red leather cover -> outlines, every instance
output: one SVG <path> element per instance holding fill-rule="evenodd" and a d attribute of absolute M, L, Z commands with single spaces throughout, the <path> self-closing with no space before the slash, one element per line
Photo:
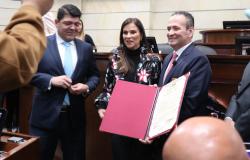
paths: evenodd
<path fill-rule="evenodd" d="M 114 88 L 113 92 L 103 119 L 100 127 L 100 131 L 104 131 L 107 132 L 126 136 L 134 138 L 139 138 L 144 139 L 146 133 L 150 118 L 152 109 L 157 91 L 156 87 L 139 84 L 120 80 L 118 80 Z"/>
<path fill-rule="evenodd" d="M 160 135 L 170 131 L 175 127 L 177 122 L 179 113 L 187 82 L 190 73 L 187 74 L 171 82 L 165 86 L 170 88 L 164 88 L 164 92 L 160 92 L 160 96 L 158 96 L 158 92 L 161 88 L 135 83 L 119 80 L 117 81 L 115 86 L 106 111 L 100 127 L 100 131 L 102 131 L 125 136 L 140 139 L 144 139 L 149 136 L 149 138 L 154 138 Z M 174 106 L 172 110 L 168 111 L 170 106 Z M 159 102 L 157 106 L 158 107 L 154 108 L 156 103 L 154 102 Z M 152 120 L 153 114 L 157 119 Z M 159 110 L 156 113 L 156 108 Z M 174 85 L 178 83 L 180 85 Z M 151 122 L 154 121 L 153 125 Z M 163 123 L 159 123 L 159 121 Z M 148 131 L 150 128 L 150 132 Z"/>

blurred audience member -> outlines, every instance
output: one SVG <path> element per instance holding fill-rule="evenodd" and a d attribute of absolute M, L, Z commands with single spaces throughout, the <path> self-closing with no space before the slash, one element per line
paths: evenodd
<path fill-rule="evenodd" d="M 250 84 L 250 64 L 249 62 L 245 69 L 243 74 L 242 79 L 238 86 L 238 90 L 235 95 L 233 95 L 229 104 L 227 111 L 225 120 L 236 128 L 240 134 L 242 138 L 245 142 L 250 142 Z"/>
<path fill-rule="evenodd" d="M 178 127 L 172 133 L 168 139 L 164 146 L 163 153 L 163 160 L 247 160 L 248 158 L 242 139 L 234 128 L 223 121 L 215 118 L 209 117 L 194 117 L 186 120 Z"/>
<path fill-rule="evenodd" d="M 81 24 L 78 29 L 79 30 L 79 34 L 77 38 L 78 38 L 90 44 L 91 44 L 91 45 L 93 48 L 93 52 L 97 52 L 97 49 L 93 40 L 91 36 L 87 34 L 85 34 L 84 29 L 84 25 L 82 20 L 81 19 Z"/>
<path fill-rule="evenodd" d="M 44 25 L 44 29 L 46 36 L 47 36 L 51 35 L 55 33 L 57 29 L 56 30 L 55 20 L 54 16 L 52 12 L 49 12 L 42 17 L 42 18 Z"/>
<path fill-rule="evenodd" d="M 0 75 L 1 79 L 0 84 L 0 92 L 8 91 L 22 86 L 27 84 L 30 80 L 37 69 L 38 64 L 42 56 L 46 46 L 46 38 L 44 33 L 42 19 L 41 15 L 45 14 L 52 6 L 54 0 L 22 0 L 22 5 L 15 15 L 12 18 L 9 24 L 8 24 L 3 32 L 0 32 Z"/>

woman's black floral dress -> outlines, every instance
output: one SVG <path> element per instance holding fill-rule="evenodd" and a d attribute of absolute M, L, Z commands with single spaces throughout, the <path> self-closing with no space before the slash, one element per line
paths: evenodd
<path fill-rule="evenodd" d="M 130 71 L 125 75 L 122 73 L 117 72 L 116 58 L 119 58 L 119 55 L 115 54 L 113 54 L 111 62 L 108 65 L 106 72 L 104 85 L 103 90 L 99 96 L 95 99 L 95 103 L 97 108 L 106 108 L 116 82 L 119 79 L 142 84 L 149 85 L 157 84 L 160 75 L 161 67 L 161 61 L 159 57 L 159 56 L 151 54 L 150 55 L 142 53 L 141 53 L 140 49 L 133 51 L 125 50 L 126 53 L 129 59 L 132 61 L 134 66 L 136 66 L 134 71 Z"/>

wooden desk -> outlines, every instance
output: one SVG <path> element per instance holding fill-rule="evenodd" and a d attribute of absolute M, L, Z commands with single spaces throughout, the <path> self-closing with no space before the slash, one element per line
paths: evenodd
<path fill-rule="evenodd" d="M 219 29 L 215 30 L 208 30 L 200 31 L 200 32 L 202 35 L 202 42 L 197 44 L 208 46 L 215 49 L 216 50 L 218 54 L 224 54 L 235 55 L 235 37 L 238 36 L 250 36 L 250 29 Z"/>
<path fill-rule="evenodd" d="M 209 92 L 213 94 L 216 98 L 222 101 L 225 106 L 229 106 L 228 105 L 232 95 L 237 91 L 237 87 L 242 77 L 243 72 L 246 66 L 250 60 L 250 56 L 236 55 L 208 55 L 208 58 L 210 62 L 212 70 L 212 80 L 210 83 Z"/>
<path fill-rule="evenodd" d="M 0 159 L 3 160 L 38 160 L 39 158 L 39 141 L 37 137 L 33 137 L 28 135 L 12 133 L 10 132 L 3 132 L 0 142 L 0 150 L 4 152 L 0 155 Z M 9 142 L 7 139 L 13 136 L 15 136 L 24 138 L 24 142 L 20 143 Z"/>

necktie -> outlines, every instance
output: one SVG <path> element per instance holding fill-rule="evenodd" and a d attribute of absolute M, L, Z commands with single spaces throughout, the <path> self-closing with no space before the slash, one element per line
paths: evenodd
<path fill-rule="evenodd" d="M 68 42 L 64 42 L 63 44 L 65 48 L 64 57 L 64 61 L 63 65 L 64 63 L 64 69 L 65 73 L 68 77 L 72 77 L 71 76 L 73 72 L 73 61 L 71 51 L 71 44 Z"/>
<path fill-rule="evenodd" d="M 64 57 L 64 61 L 63 65 L 65 73 L 68 77 L 72 77 L 71 76 L 73 72 L 73 63 L 71 51 L 71 44 L 68 42 L 63 42 L 64 48 L 65 48 Z M 66 105 L 70 105 L 69 97 L 68 92 L 65 96 L 63 104 Z"/>
<path fill-rule="evenodd" d="M 171 59 L 169 63 L 165 73 L 164 74 L 163 80 L 162 83 L 164 83 L 167 76 L 171 69 L 173 68 L 175 60 L 176 60 L 177 56 L 178 56 L 176 52 L 174 51 Z"/>

